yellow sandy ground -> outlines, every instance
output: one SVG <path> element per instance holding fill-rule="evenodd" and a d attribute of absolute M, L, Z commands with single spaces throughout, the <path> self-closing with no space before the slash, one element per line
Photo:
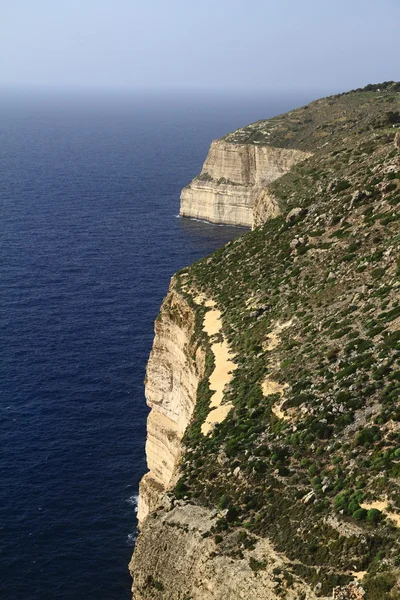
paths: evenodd
<path fill-rule="evenodd" d="M 279 345 L 281 332 L 292 325 L 293 320 L 291 320 L 281 324 L 277 322 L 273 330 L 268 334 L 266 343 L 264 346 L 265 350 L 272 351 Z M 263 395 L 266 396 L 279 393 L 282 398 L 285 390 L 288 386 L 287 384 L 281 384 L 278 382 L 271 380 L 268 375 L 262 384 Z M 271 410 L 277 417 L 284 420 L 288 420 L 290 418 L 281 410 L 282 406 L 283 400 L 274 405 Z"/>
<path fill-rule="evenodd" d="M 209 379 L 210 389 L 214 392 L 211 398 L 210 403 L 211 410 L 201 428 L 203 435 L 207 435 L 211 433 L 215 425 L 223 421 L 233 406 L 232 403 L 228 403 L 222 404 L 225 386 L 229 383 L 232 377 L 232 373 L 238 366 L 231 360 L 234 356 L 231 351 L 227 342 L 224 340 L 221 342 L 212 344 L 211 349 L 214 355 L 215 367 Z M 215 303 L 211 300 L 207 300 L 201 295 L 195 298 L 196 303 L 203 303 L 211 309 L 206 313 L 204 320 L 203 331 L 210 337 L 221 332 L 222 327 L 221 312 L 215 308 Z"/>
<path fill-rule="evenodd" d="M 280 335 L 283 330 L 291 326 L 294 320 L 290 320 L 281 324 L 277 322 L 274 328 L 267 336 L 267 341 L 264 347 L 265 350 L 270 351 L 274 350 L 278 345 L 280 341 Z"/>
<path fill-rule="evenodd" d="M 396 526 L 400 528 L 400 514 L 393 513 L 387 510 L 387 501 L 377 501 L 370 503 L 364 503 L 359 505 L 363 508 L 367 510 L 372 509 L 377 509 L 384 513 L 388 518 L 395 522 Z"/>
<path fill-rule="evenodd" d="M 356 572 L 355 571 L 351 573 L 357 581 L 358 581 L 362 580 L 367 573 L 367 571 L 364 571 Z"/>
<path fill-rule="evenodd" d="M 271 380 L 267 377 L 262 384 L 263 395 L 266 396 L 279 393 L 281 397 L 284 395 L 284 390 L 289 386 L 286 384 L 281 384 L 275 381 Z M 282 401 L 273 405 L 271 409 L 274 414 L 279 418 L 284 420 L 288 420 L 289 418 L 281 409 Z"/>

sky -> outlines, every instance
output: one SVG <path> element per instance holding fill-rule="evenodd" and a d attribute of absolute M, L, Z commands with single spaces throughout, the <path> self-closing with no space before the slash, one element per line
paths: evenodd
<path fill-rule="evenodd" d="M 400 80 L 400 0 L 200 0 L 45 0 L 1 0 L 0 39 L 0 87 L 35 88 L 54 88 L 174 90 L 255 90 L 266 91 L 311 90 L 342 91 L 386 80 Z"/>

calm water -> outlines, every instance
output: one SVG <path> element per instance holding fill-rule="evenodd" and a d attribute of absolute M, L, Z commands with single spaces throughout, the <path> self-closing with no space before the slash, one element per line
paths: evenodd
<path fill-rule="evenodd" d="M 135 500 L 139 480 L 145 469 L 144 450 L 146 409 L 142 384 L 153 335 L 153 323 L 173 271 L 209 253 L 240 233 L 240 229 L 214 226 L 177 218 L 180 190 L 201 168 L 210 140 L 248 122 L 287 110 L 301 101 L 248 98 L 78 96 L 3 94 L 0 103 L 0 357 L 1 379 L 0 418 L 0 596 L 2 600 L 129 600 L 130 581 L 127 568 L 135 538 Z"/>

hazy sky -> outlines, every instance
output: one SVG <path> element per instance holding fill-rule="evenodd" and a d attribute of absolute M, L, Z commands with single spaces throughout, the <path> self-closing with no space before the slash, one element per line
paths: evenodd
<path fill-rule="evenodd" d="M 0 85 L 24 87 L 40 86 L 53 87 L 157 88 L 236 89 L 284 90 L 293 89 L 343 90 L 389 79 L 400 80 L 400 0 L 190 0 L 0 0 L 1 9 L 0 30 Z"/>

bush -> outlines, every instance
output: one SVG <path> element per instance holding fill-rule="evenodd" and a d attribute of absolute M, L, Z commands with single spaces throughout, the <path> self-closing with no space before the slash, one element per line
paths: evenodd
<path fill-rule="evenodd" d="M 308 473 L 310 476 L 314 476 L 316 474 L 317 470 L 317 466 L 314 462 L 308 469 Z"/>
<path fill-rule="evenodd" d="M 377 509 L 372 508 L 367 511 L 367 515 L 366 518 L 367 522 L 374 523 L 376 523 L 380 521 L 382 516 L 382 512 Z"/>
<path fill-rule="evenodd" d="M 349 503 L 348 508 L 348 510 L 352 515 L 357 511 L 360 509 L 359 502 L 358 504 L 357 500 L 353 500 Z"/>
<path fill-rule="evenodd" d="M 249 564 L 249 565 L 253 572 L 256 572 L 266 567 L 266 562 L 264 561 L 259 561 L 254 558 L 255 557 L 250 557 Z"/>
<path fill-rule="evenodd" d="M 336 185 L 333 191 L 336 193 L 343 191 L 349 188 L 350 187 L 350 183 L 346 180 L 340 180 Z"/>
<path fill-rule="evenodd" d="M 396 124 L 400 123 L 400 113 L 397 111 L 388 111 L 387 114 L 388 122 L 391 124 Z"/>
<path fill-rule="evenodd" d="M 228 523 L 230 522 L 234 522 L 237 518 L 239 513 L 239 511 L 236 507 L 232 506 L 230 506 L 227 513 L 225 518 Z"/>
<path fill-rule="evenodd" d="M 366 520 L 368 511 L 366 509 L 360 508 L 358 509 L 352 514 L 353 518 L 359 521 L 361 521 Z"/>
<path fill-rule="evenodd" d="M 224 509 L 228 506 L 229 502 L 229 498 L 225 495 L 226 494 L 222 495 L 219 502 L 217 506 L 218 506 L 219 509 Z"/>
<path fill-rule="evenodd" d="M 370 428 L 366 428 L 358 432 L 355 438 L 355 445 L 358 446 L 369 444 L 375 441 L 379 440 L 379 436 L 380 436 L 378 427 L 374 427 Z"/>
<path fill-rule="evenodd" d="M 175 489 L 175 494 L 178 499 L 181 499 L 187 494 L 188 490 L 187 486 L 184 482 L 182 477 L 177 483 Z"/>
<path fill-rule="evenodd" d="M 335 510 L 339 512 L 339 511 L 343 510 L 343 511 L 347 512 L 348 506 L 348 499 L 347 494 L 344 493 L 337 495 L 334 501 L 334 506 Z"/>
<path fill-rule="evenodd" d="M 389 599 L 390 595 L 387 595 L 393 588 L 396 582 L 396 576 L 392 573 L 382 573 L 372 578 L 368 578 L 363 586 L 368 594 L 368 599 L 375 600 L 384 600 Z"/>

